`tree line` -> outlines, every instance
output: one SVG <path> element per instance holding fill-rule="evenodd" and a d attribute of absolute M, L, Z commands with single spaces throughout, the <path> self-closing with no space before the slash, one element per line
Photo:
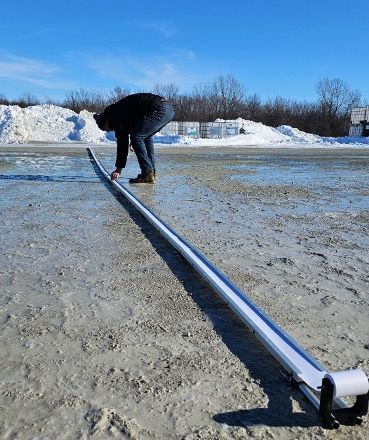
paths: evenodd
<path fill-rule="evenodd" d="M 235 119 L 239 117 L 274 127 L 281 125 L 289 125 L 305 132 L 317 134 L 323 136 L 344 136 L 348 134 L 351 109 L 356 106 L 360 105 L 361 96 L 359 91 L 351 89 L 349 85 L 340 79 L 336 78 L 332 79 L 326 78 L 319 81 L 315 86 L 316 98 L 314 102 L 299 101 L 278 97 L 264 101 L 256 94 L 248 95 L 245 86 L 232 75 L 220 76 L 211 82 L 194 86 L 191 92 L 183 94 L 179 92 L 179 87 L 173 83 L 167 84 L 156 84 L 151 92 L 156 93 L 170 100 L 176 111 L 175 121 L 191 121 L 204 122 L 213 121 L 217 118 L 228 119 Z M 72 110 L 78 113 L 84 109 L 93 112 L 102 112 L 105 107 L 134 92 L 117 86 L 109 92 L 83 89 L 67 91 L 63 102 L 58 102 L 48 99 L 43 103 L 58 105 Z M 27 92 L 15 101 L 10 101 L 0 92 L 0 104 L 11 105 L 18 105 L 23 108 L 28 106 L 41 104 L 40 100 Z"/>

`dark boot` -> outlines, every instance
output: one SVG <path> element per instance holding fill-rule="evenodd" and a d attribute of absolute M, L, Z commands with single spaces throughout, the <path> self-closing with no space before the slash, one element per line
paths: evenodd
<path fill-rule="evenodd" d="M 154 177 L 155 181 L 156 179 L 156 169 L 153 169 Z M 142 173 L 139 173 L 137 176 L 137 178 L 142 178 L 143 174 L 142 176 Z"/>
<path fill-rule="evenodd" d="M 150 171 L 149 173 L 143 174 L 138 175 L 137 177 L 129 180 L 129 183 L 134 184 L 139 183 L 143 183 L 156 184 L 154 171 Z"/>

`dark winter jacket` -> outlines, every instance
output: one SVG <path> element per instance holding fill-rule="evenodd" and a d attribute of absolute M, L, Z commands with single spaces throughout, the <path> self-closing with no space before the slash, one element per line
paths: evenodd
<path fill-rule="evenodd" d="M 117 167 L 124 168 L 127 160 L 129 144 L 129 133 L 145 115 L 149 113 L 159 104 L 165 100 L 163 97 L 149 93 L 139 93 L 135 94 L 129 95 L 117 102 L 107 107 L 101 115 L 100 114 L 97 122 L 100 128 L 103 128 L 107 120 L 108 122 L 108 126 L 110 130 L 114 130 L 117 140 L 117 157 L 115 166 Z"/>

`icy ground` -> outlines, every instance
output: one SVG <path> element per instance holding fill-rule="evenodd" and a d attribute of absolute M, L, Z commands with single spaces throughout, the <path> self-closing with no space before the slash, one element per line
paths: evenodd
<path fill-rule="evenodd" d="M 115 142 L 114 132 L 106 133 L 98 128 L 93 118 L 92 113 L 85 110 L 78 114 L 68 109 L 52 105 L 40 105 L 28 107 L 23 109 L 18 106 L 10 106 L 0 105 L 0 143 L 54 142 L 77 142 L 99 144 Z M 334 138 L 321 137 L 313 134 L 305 133 L 295 128 L 284 125 L 275 128 L 259 123 L 239 118 L 238 120 L 245 130 L 245 134 L 221 139 L 193 139 L 189 137 L 174 135 L 155 135 L 155 142 L 160 144 L 204 146 L 208 145 L 217 146 L 282 146 L 335 147 L 346 146 L 369 147 L 369 138 L 354 138 L 350 137 Z"/>

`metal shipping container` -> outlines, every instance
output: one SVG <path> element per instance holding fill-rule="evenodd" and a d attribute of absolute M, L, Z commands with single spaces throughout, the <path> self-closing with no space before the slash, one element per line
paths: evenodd
<path fill-rule="evenodd" d="M 200 123 L 198 122 L 178 122 L 178 134 L 184 136 L 188 136 L 196 139 L 200 137 Z"/>

